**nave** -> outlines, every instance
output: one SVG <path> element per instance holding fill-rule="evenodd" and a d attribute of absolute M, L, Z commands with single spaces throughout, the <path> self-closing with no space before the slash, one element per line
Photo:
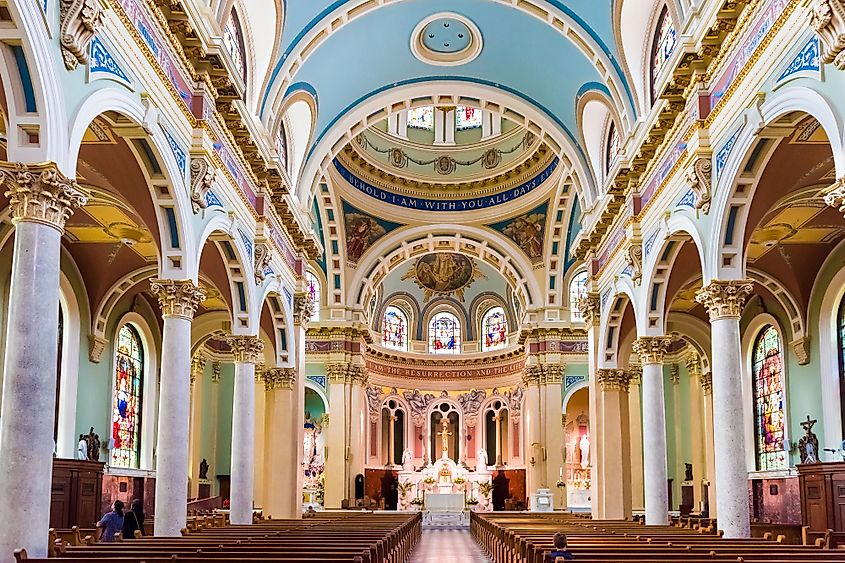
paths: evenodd
<path fill-rule="evenodd" d="M 428 529 L 423 531 L 420 540 L 411 555 L 410 563 L 438 563 L 442 562 L 481 563 L 490 563 L 491 559 L 485 554 L 467 529 L 450 529 Z"/>

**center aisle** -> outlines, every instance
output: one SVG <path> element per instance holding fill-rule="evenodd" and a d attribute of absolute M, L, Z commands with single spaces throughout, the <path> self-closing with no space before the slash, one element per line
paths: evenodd
<path fill-rule="evenodd" d="M 447 529 L 439 530 L 425 529 L 420 541 L 411 555 L 411 563 L 443 563 L 450 562 L 473 563 L 490 563 L 491 561 L 475 541 L 467 529 Z"/>

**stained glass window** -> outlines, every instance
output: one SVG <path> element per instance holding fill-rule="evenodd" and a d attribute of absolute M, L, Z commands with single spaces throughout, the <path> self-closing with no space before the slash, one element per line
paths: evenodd
<path fill-rule="evenodd" d="M 447 312 L 439 312 L 432 317 L 429 326 L 429 350 L 433 353 L 458 353 L 460 350 L 461 338 L 460 323 L 458 319 L 454 314 Z"/>
<path fill-rule="evenodd" d="M 321 303 L 321 288 L 320 283 L 315 274 L 307 270 L 305 274 L 306 282 L 306 291 L 312 304 L 314 305 L 312 316 L 310 320 L 315 321 L 319 320 L 319 316 Z"/>
<path fill-rule="evenodd" d="M 287 142 L 284 124 L 280 125 L 280 126 L 275 139 L 275 149 L 281 162 L 282 168 L 287 169 Z"/>
<path fill-rule="evenodd" d="M 425 106 L 408 110 L 408 117 L 407 124 L 409 128 L 432 130 L 434 123 L 434 108 L 431 106 Z"/>
<path fill-rule="evenodd" d="M 569 302 L 572 320 L 581 320 L 582 318 L 578 304 L 578 300 L 586 296 L 586 286 L 588 277 L 586 271 L 582 271 L 574 276 L 570 282 L 569 291 Z"/>
<path fill-rule="evenodd" d="M 651 70 L 652 101 L 656 100 L 656 90 L 655 85 L 656 79 L 668 59 L 671 55 L 677 43 L 677 35 L 668 12 L 668 8 L 664 6 L 658 21 L 652 47 Z"/>
<path fill-rule="evenodd" d="M 382 322 L 382 342 L 385 347 L 400 350 L 407 350 L 407 317 L 402 310 L 394 306 L 388 306 L 385 311 Z"/>
<path fill-rule="evenodd" d="M 223 45 L 242 77 L 246 80 L 246 67 L 245 62 L 246 58 L 242 30 L 236 11 L 233 9 L 229 18 L 224 28 L 223 37 Z"/>
<path fill-rule="evenodd" d="M 507 341 L 508 327 L 504 309 L 501 307 L 493 307 L 486 313 L 482 319 L 482 351 L 495 350 L 501 348 L 507 345 Z"/>
<path fill-rule="evenodd" d="M 842 428 L 845 429 L 845 296 L 840 303 L 837 316 L 837 328 L 839 355 L 840 385 L 840 405 L 842 421 Z"/>
<path fill-rule="evenodd" d="M 608 173 L 616 163 L 619 155 L 620 147 L 620 138 L 615 124 L 612 120 L 609 127 L 606 151 L 606 165 L 605 172 Z"/>
<path fill-rule="evenodd" d="M 456 129 L 459 130 L 478 128 L 482 127 L 482 111 L 477 108 L 469 106 L 457 106 L 456 111 Z"/>
<path fill-rule="evenodd" d="M 787 467 L 786 457 L 784 449 L 784 383 L 783 360 L 780 337 L 776 329 L 770 324 L 760 332 L 754 345 L 752 361 L 757 463 L 757 470 L 772 470 L 783 469 Z"/>
<path fill-rule="evenodd" d="M 116 467 L 139 468 L 142 394 L 144 372 L 143 355 L 143 348 L 139 334 L 133 326 L 126 324 L 118 331 L 117 346 L 115 357 L 115 377 L 112 418 L 112 434 L 113 444 L 111 452 L 111 465 Z"/>

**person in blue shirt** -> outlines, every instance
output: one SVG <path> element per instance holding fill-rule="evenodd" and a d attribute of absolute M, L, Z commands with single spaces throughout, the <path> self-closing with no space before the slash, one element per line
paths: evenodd
<path fill-rule="evenodd" d="M 122 531 L 124 522 L 124 504 L 121 500 L 116 500 L 113 505 L 113 510 L 104 515 L 101 520 L 97 523 L 97 528 L 101 530 L 100 537 L 101 542 L 115 542 L 115 534 Z"/>
<path fill-rule="evenodd" d="M 555 549 L 550 552 L 548 561 L 554 563 L 558 558 L 562 558 L 565 560 L 573 560 L 575 559 L 571 552 L 567 550 L 567 540 L 566 535 L 558 531 L 554 536 L 554 541 Z"/>

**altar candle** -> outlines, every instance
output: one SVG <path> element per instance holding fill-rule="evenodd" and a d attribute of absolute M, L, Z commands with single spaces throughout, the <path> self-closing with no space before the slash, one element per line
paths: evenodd
<path fill-rule="evenodd" d="M 559 478 L 562 479 L 562 465 L 559 469 Z"/>

